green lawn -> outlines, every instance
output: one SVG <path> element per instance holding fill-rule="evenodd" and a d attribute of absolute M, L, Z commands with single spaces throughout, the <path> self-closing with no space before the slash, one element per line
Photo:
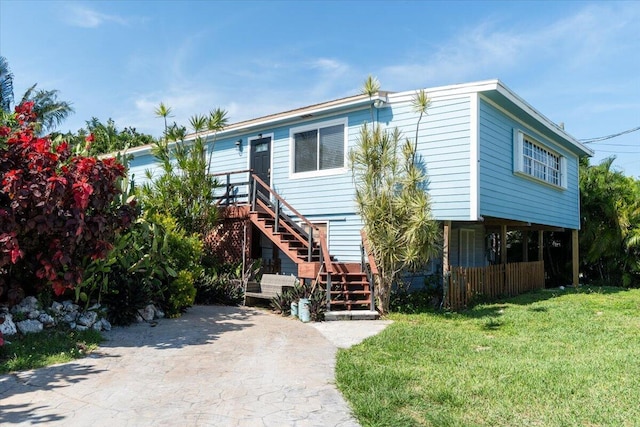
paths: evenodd
<path fill-rule="evenodd" d="M 34 334 L 7 336 L 4 340 L 12 342 L 0 348 L 0 374 L 17 371 L 39 368 L 84 357 L 89 353 L 97 348 L 102 339 L 102 335 L 98 332 L 91 329 L 84 331 L 74 331 L 60 327 Z"/>
<path fill-rule="evenodd" d="M 495 304 L 483 304 L 463 313 L 430 313 L 390 316 L 395 322 L 382 333 L 353 348 L 338 352 L 337 383 L 363 426 L 612 426 L 637 425 L 640 421 L 640 290 L 624 290 L 616 288 L 559 291 L 550 290 L 525 295 Z"/>

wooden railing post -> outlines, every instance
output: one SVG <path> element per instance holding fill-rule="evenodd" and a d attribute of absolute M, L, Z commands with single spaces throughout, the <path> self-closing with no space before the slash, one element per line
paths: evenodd
<path fill-rule="evenodd" d="M 314 243 L 313 236 L 313 229 L 309 229 L 308 236 L 308 262 L 312 262 L 313 260 L 312 255 L 313 257 L 313 241 Z"/>
<path fill-rule="evenodd" d="M 275 202 L 275 215 L 274 232 L 277 233 L 279 232 L 280 212 L 280 204 L 279 200 L 276 199 Z"/>
<path fill-rule="evenodd" d="M 249 181 L 250 185 L 251 203 L 251 210 L 255 212 L 256 210 L 256 204 L 257 188 L 257 184 L 251 173 Z"/>
<path fill-rule="evenodd" d="M 326 297 L 326 311 L 330 311 L 331 293 L 331 280 L 330 273 L 331 272 L 327 271 L 327 276 L 325 293 Z M 321 271 L 324 265 L 324 259 L 323 252 L 321 249 L 320 254 L 320 269 Z"/>

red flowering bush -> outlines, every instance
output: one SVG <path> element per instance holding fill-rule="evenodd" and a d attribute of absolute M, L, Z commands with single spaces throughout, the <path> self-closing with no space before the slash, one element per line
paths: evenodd
<path fill-rule="evenodd" d="M 15 303 L 26 288 L 33 287 L 36 291 L 49 284 L 57 295 L 78 285 L 82 280 L 84 267 L 92 260 L 105 258 L 117 234 L 129 226 L 134 218 L 134 206 L 117 204 L 117 197 L 120 193 L 117 181 L 125 176 L 125 168 L 115 160 L 72 155 L 66 142 L 36 136 L 33 128 L 36 116 L 32 113 L 33 102 L 28 102 L 16 107 L 13 115 L 4 115 L 0 121 L 0 299 Z"/>

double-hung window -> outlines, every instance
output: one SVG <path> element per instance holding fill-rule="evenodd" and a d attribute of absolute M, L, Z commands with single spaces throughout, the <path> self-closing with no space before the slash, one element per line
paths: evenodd
<path fill-rule="evenodd" d="M 518 131 L 515 136 L 516 142 L 514 153 L 515 172 L 525 175 L 555 186 L 566 188 L 566 159 L 553 151 L 547 148 L 528 135 Z"/>
<path fill-rule="evenodd" d="M 340 120 L 291 129 L 292 153 L 292 174 L 317 175 L 329 174 L 345 167 L 345 155 L 346 139 L 345 134 L 346 120 Z"/>

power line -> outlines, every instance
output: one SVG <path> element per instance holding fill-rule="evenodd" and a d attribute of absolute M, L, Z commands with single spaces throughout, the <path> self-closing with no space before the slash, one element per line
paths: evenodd
<path fill-rule="evenodd" d="M 620 132 L 615 134 L 599 137 L 594 138 L 580 139 L 579 141 L 585 144 L 599 142 L 614 138 L 640 130 L 640 126 L 634 128 Z"/>
<path fill-rule="evenodd" d="M 623 154 L 639 154 L 637 150 L 635 151 L 627 151 L 613 150 L 615 151 L 609 150 L 603 150 L 599 149 L 598 148 L 597 153 L 604 153 Z"/>

